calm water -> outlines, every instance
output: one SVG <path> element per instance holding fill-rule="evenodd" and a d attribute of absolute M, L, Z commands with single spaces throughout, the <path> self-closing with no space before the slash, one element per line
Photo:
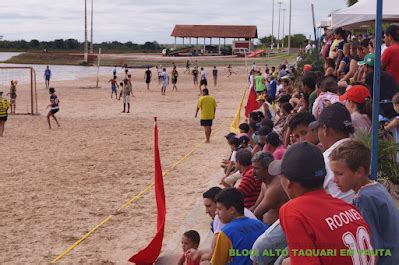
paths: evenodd
<path fill-rule="evenodd" d="M 49 65 L 50 69 L 52 73 L 51 81 L 55 81 L 74 80 L 84 77 L 97 75 L 97 66 L 76 66 L 54 65 Z M 28 83 L 30 79 L 30 74 L 29 70 L 1 69 L 0 70 L 0 83 L 2 86 L 10 84 L 10 80 L 18 80 L 19 83 Z M 0 67 L 33 67 L 36 73 L 37 82 L 43 81 L 44 77 L 43 78 L 46 65 L 22 64 L 12 64 L 0 63 Z M 0 52 L 0 62 L 8 59 L 21 53 Z M 100 67 L 99 75 L 107 75 L 112 76 L 113 67 Z M 123 73 L 122 68 L 118 68 L 118 73 Z"/>

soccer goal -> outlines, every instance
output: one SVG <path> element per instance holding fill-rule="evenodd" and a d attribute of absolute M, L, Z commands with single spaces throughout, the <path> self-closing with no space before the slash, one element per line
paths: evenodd
<path fill-rule="evenodd" d="M 36 78 L 36 74 L 35 70 L 31 67 L 6 67 L 0 66 L 0 91 L 3 91 L 3 97 L 7 98 L 11 101 L 15 102 L 15 114 L 32 114 L 30 115 L 38 114 L 37 97 Z"/>

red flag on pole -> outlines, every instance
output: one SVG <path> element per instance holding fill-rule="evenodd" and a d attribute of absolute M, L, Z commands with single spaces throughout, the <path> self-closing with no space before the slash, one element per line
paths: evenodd
<path fill-rule="evenodd" d="M 255 100 L 257 99 L 256 94 L 253 88 L 253 86 L 251 86 L 250 91 L 248 98 L 247 103 L 245 107 L 245 116 L 248 118 L 251 112 L 259 108 L 259 105 L 257 101 Z"/>
<path fill-rule="evenodd" d="M 155 121 L 154 134 L 154 144 L 155 166 L 155 191 L 157 207 L 157 232 L 152 240 L 148 245 L 148 246 L 141 250 L 130 258 L 129 261 L 138 265 L 151 265 L 155 262 L 159 255 L 162 247 L 162 243 L 164 234 L 165 221 L 166 213 L 166 205 L 162 171 L 159 152 L 158 143 L 158 137 L 157 120 L 155 116 L 154 121 Z"/>

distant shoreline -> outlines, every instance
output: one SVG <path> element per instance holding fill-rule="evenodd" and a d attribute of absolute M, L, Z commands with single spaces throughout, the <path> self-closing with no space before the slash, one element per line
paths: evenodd
<path fill-rule="evenodd" d="M 210 67 L 208 66 L 226 66 L 229 64 L 239 66 L 245 65 L 245 58 L 230 56 L 206 56 L 184 57 L 164 57 L 159 53 L 107 53 L 101 55 L 101 66 L 116 66 L 121 67 L 125 64 L 133 68 L 142 68 L 148 66 L 152 67 L 161 64 L 164 66 L 168 67 L 172 66 L 172 63 L 180 67 L 185 67 L 187 59 L 193 65 L 196 60 L 200 66 Z M 28 64 L 51 65 L 74 65 L 78 66 L 87 65 L 83 63 L 83 54 L 80 52 L 50 52 L 46 53 L 38 52 L 24 52 L 20 54 L 2 62 L 2 63 L 17 64 Z M 266 64 L 275 59 L 293 61 L 295 61 L 296 55 L 287 56 L 285 53 L 271 55 L 270 57 L 248 58 L 247 63 L 250 64 L 255 61 L 258 65 Z M 87 66 L 97 66 L 97 54 L 89 54 Z"/>

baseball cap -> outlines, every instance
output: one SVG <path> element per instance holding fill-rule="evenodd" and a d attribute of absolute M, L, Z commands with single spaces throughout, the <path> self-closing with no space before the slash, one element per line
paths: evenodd
<path fill-rule="evenodd" d="M 326 174 L 325 161 L 322 153 L 320 149 L 316 146 L 312 144 L 305 141 L 305 142 L 296 143 L 287 149 L 282 160 L 276 160 L 270 163 L 268 170 L 269 174 L 273 176 L 280 175 L 285 175 L 288 179 L 293 180 L 310 180 L 320 178 L 324 178 Z"/>
<path fill-rule="evenodd" d="M 359 65 L 365 65 L 365 64 L 369 66 L 374 67 L 374 61 L 375 55 L 371 53 L 369 54 L 368 54 L 364 57 L 363 61 L 359 61 L 358 64 Z"/>
<path fill-rule="evenodd" d="M 303 68 L 303 72 L 313 71 L 311 70 L 313 69 L 312 65 L 308 64 L 305 64 Z"/>
<path fill-rule="evenodd" d="M 264 126 L 262 127 L 254 134 L 259 135 L 265 136 L 269 134 L 272 130 L 271 128 L 267 126 Z"/>
<path fill-rule="evenodd" d="M 362 85 L 355 85 L 351 87 L 343 94 L 339 98 L 340 101 L 350 100 L 355 102 L 361 104 L 365 103 L 365 101 L 370 100 L 371 96 L 370 92 L 368 88 Z"/>
<path fill-rule="evenodd" d="M 395 41 L 399 41 L 399 26 L 394 24 L 393 24 L 389 26 L 385 32 L 385 35 L 389 36 L 388 35 L 392 36 L 392 37 Z"/>
<path fill-rule="evenodd" d="M 319 117 L 319 120 L 313 122 L 309 124 L 308 128 L 312 129 L 312 130 L 317 128 L 322 125 L 326 125 L 326 126 L 340 131 L 344 131 L 352 134 L 354 130 L 350 114 L 346 107 L 342 104 L 337 102 L 323 109 Z"/>
<path fill-rule="evenodd" d="M 265 96 L 263 95 L 259 95 L 256 100 L 257 101 L 265 101 Z"/>
<path fill-rule="evenodd" d="M 227 140 L 231 137 L 235 137 L 236 135 L 237 134 L 231 132 L 229 133 L 228 134 L 224 136 Z"/>

